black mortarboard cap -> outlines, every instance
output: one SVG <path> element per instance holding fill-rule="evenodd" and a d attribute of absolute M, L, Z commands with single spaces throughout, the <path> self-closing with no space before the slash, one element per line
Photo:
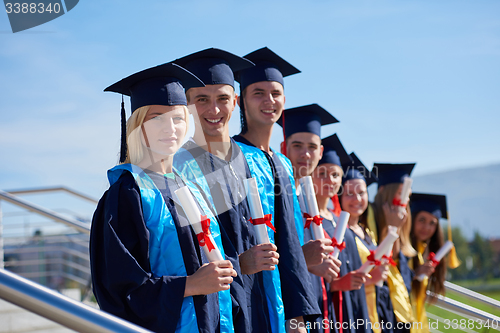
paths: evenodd
<path fill-rule="evenodd" d="M 129 96 L 131 100 L 131 113 L 142 106 L 153 105 L 164 105 L 168 106 L 175 105 L 187 105 L 185 94 L 183 86 L 188 85 L 200 87 L 204 86 L 203 82 L 194 75 L 185 69 L 175 64 L 167 63 L 138 72 L 127 77 L 108 87 L 104 90 L 123 94 Z"/>
<path fill-rule="evenodd" d="M 328 163 L 335 164 L 341 167 L 349 163 L 350 162 L 350 158 L 338 137 L 337 134 L 335 134 L 323 139 L 322 140 L 322 144 L 324 148 L 323 153 L 322 159 L 319 161 L 318 165 Z"/>
<path fill-rule="evenodd" d="M 284 130 L 284 136 L 288 137 L 295 133 L 302 132 L 306 132 L 316 134 L 321 137 L 321 126 L 336 123 L 339 121 L 327 111 L 317 104 L 307 105 L 284 110 L 277 122 Z"/>
<path fill-rule="evenodd" d="M 379 187 L 387 184 L 396 183 L 404 183 L 404 177 L 409 177 L 416 163 L 400 164 L 395 164 L 375 163 L 373 167 L 372 172 L 379 178 L 378 185 Z"/>
<path fill-rule="evenodd" d="M 187 105 L 185 94 L 183 86 L 188 85 L 200 87 L 204 86 L 203 82 L 194 75 L 185 69 L 175 64 L 167 63 L 138 72 L 127 77 L 108 87 L 104 90 L 122 94 L 121 113 L 121 143 L 120 162 L 124 162 L 127 154 L 126 133 L 126 119 L 123 99 L 123 95 L 130 96 L 131 102 L 131 113 L 141 107 L 151 105 L 163 105 L 167 106 L 178 105 Z"/>
<path fill-rule="evenodd" d="M 446 199 L 445 195 L 430 194 L 418 193 L 413 193 L 410 199 L 411 210 L 415 214 L 421 211 L 425 211 L 431 213 L 439 219 L 440 218 L 448 219 Z"/>
<path fill-rule="evenodd" d="M 255 67 L 249 68 L 235 73 L 235 78 L 240 84 L 240 91 L 242 91 L 249 85 L 257 82 L 266 81 L 275 81 L 284 86 L 284 77 L 298 73 L 300 73 L 300 71 L 275 53 L 265 46 L 244 56 L 247 59 L 251 61 L 255 64 Z"/>
<path fill-rule="evenodd" d="M 215 48 L 210 48 L 185 56 L 172 62 L 187 69 L 201 79 L 206 85 L 225 84 L 232 86 L 234 89 L 234 76 L 233 72 L 246 69 L 255 66 L 251 61 L 226 51 Z M 195 86 L 186 85 L 186 91 L 187 90 Z"/>
<path fill-rule="evenodd" d="M 350 156 L 351 161 L 345 165 L 343 165 L 344 169 L 344 173 L 343 182 L 353 179 L 363 179 L 366 183 L 366 187 L 378 181 L 378 179 L 373 172 L 369 171 L 366 167 L 357 156 L 353 151 L 349 156 Z"/>

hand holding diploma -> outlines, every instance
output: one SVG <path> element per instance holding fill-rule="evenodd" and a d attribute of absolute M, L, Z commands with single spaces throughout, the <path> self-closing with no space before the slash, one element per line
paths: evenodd
<path fill-rule="evenodd" d="M 332 245 L 334 248 L 333 255 L 332 253 L 333 258 L 337 259 L 340 253 L 345 247 L 344 237 L 347 228 L 348 222 L 350 215 L 348 212 L 342 211 L 339 216 L 339 220 L 335 229 L 333 238 L 332 239 Z"/>
<path fill-rule="evenodd" d="M 449 241 L 447 241 L 435 254 L 432 251 L 429 255 L 428 260 L 435 268 L 439 263 L 444 257 L 454 246 L 453 242 Z M 420 274 L 417 278 L 418 281 L 421 281 L 428 275 L 424 274 Z"/>
<path fill-rule="evenodd" d="M 322 223 L 323 218 L 320 217 L 318 206 L 311 176 L 307 176 L 299 179 L 300 184 L 302 188 L 302 192 L 305 198 L 307 209 L 307 213 L 303 214 L 306 219 L 306 223 L 304 227 L 305 229 L 311 226 L 312 228 L 313 236 L 315 240 L 325 238 Z"/>
<path fill-rule="evenodd" d="M 388 255 L 385 254 L 391 252 L 394 243 L 400 236 L 390 228 L 387 235 L 384 239 L 379 245 L 375 251 L 371 251 L 371 253 L 368 257 L 368 260 L 356 271 L 364 273 L 369 273 L 374 267 L 382 264 L 381 260 L 383 259 L 390 260 Z"/>
<path fill-rule="evenodd" d="M 194 230 L 199 242 L 200 248 L 201 246 L 210 262 L 225 260 L 224 259 L 214 240 L 210 231 L 210 219 L 208 219 L 206 215 L 202 215 L 192 195 L 187 186 L 185 186 L 175 191 L 175 193 L 179 199 L 182 207 L 187 216 L 189 222 Z"/>
<path fill-rule="evenodd" d="M 256 231 L 258 244 L 270 243 L 267 227 L 271 228 L 275 233 L 275 229 L 271 222 L 272 217 L 270 214 L 264 215 L 260 198 L 258 191 L 256 180 L 255 178 L 249 178 L 244 180 L 244 186 L 246 191 L 247 199 L 249 204 L 251 216 L 250 222 L 253 224 Z"/>
<path fill-rule="evenodd" d="M 233 281 L 233 277 L 237 277 L 237 274 L 229 260 L 224 260 L 222 261 L 210 262 L 210 263 L 202 265 L 193 275 L 187 276 L 184 297 L 199 295 L 206 295 L 224 290 L 230 289 L 230 285 Z"/>
<path fill-rule="evenodd" d="M 268 227 L 275 232 L 275 229 L 271 222 L 272 218 L 271 214 L 264 215 L 255 177 L 243 180 L 251 215 L 249 222 L 253 224 L 257 239 L 259 244 L 240 254 L 239 259 L 242 274 L 254 274 L 266 270 L 275 270 L 279 262 L 279 255 L 276 246 L 270 242 L 268 231 Z"/>
<path fill-rule="evenodd" d="M 396 264 L 393 259 L 392 256 L 392 247 L 390 247 L 385 253 L 384 252 L 381 260 L 381 264 L 384 265 L 390 264 L 394 266 L 396 266 Z M 394 226 L 389 225 L 388 227 L 389 233 L 397 234 L 398 232 L 398 228 Z M 376 282 L 377 287 L 382 287 L 383 285 L 383 280 Z"/>
<path fill-rule="evenodd" d="M 404 219 L 404 214 L 406 211 L 406 206 L 408 203 L 410 195 L 411 190 L 412 180 L 410 177 L 404 177 L 403 186 L 401 193 L 401 198 L 400 200 L 396 199 L 393 199 L 393 205 L 398 207 L 399 215 L 400 219 Z"/>

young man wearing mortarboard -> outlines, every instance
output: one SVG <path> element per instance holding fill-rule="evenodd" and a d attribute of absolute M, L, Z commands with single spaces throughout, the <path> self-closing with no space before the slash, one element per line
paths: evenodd
<path fill-rule="evenodd" d="M 308 213 L 305 202 L 305 196 L 299 183 L 300 178 L 312 175 L 323 155 L 323 149 L 321 137 L 321 126 L 338 122 L 328 111 L 316 104 L 312 104 L 283 110 L 284 111 L 277 123 L 282 127 L 285 140 L 282 145 L 283 152 L 290 159 L 294 172 L 295 183 L 297 190 L 297 194 L 302 214 Z M 337 322 L 331 296 L 329 292 L 331 281 L 337 277 L 340 270 L 341 261 L 329 255 L 319 264 L 307 260 L 312 256 L 305 252 L 306 259 L 317 301 L 319 307 L 322 311 L 322 318 L 317 318 L 310 332 L 329 332 L 334 330 L 333 325 L 326 327 L 322 324 L 324 320 Z M 304 243 L 314 239 L 311 228 L 304 222 Z M 322 238 L 331 239 L 331 236 L 326 235 Z"/>
<path fill-rule="evenodd" d="M 279 268 L 285 311 L 285 317 L 288 321 L 288 328 L 294 332 L 305 332 L 304 321 L 313 321 L 320 313 L 310 281 L 303 249 L 303 222 L 296 194 L 292 168 L 289 160 L 283 155 L 269 148 L 272 128 L 283 112 L 285 101 L 283 77 L 298 73 L 298 70 L 266 47 L 248 54 L 244 57 L 255 63 L 255 67 L 237 72 L 236 77 L 240 84 L 241 95 L 238 100 L 241 111 L 242 132 L 234 137 L 248 160 L 254 161 L 249 163 L 253 175 L 260 169 L 266 177 L 263 192 L 269 194 L 263 199 L 272 215 L 276 232 L 275 238 L 280 256 Z M 305 248 L 312 247 L 314 260 L 319 264 L 325 254 L 333 251 L 328 240 L 316 240 L 307 244 Z"/>
<path fill-rule="evenodd" d="M 195 134 L 175 156 L 174 165 L 184 176 L 200 185 L 206 192 L 211 194 L 216 211 L 224 230 L 223 241 L 228 253 L 232 248 L 233 265 L 241 269 L 241 275 L 232 286 L 231 292 L 241 308 L 238 313 L 233 313 L 236 332 L 267 332 L 280 333 L 285 331 L 285 322 L 281 297 L 279 272 L 275 269 L 279 256 L 273 243 L 257 245 L 253 227 L 249 224 L 250 214 L 243 181 L 251 176 L 249 168 L 240 148 L 229 136 L 228 123 L 236 104 L 233 71 L 253 66 L 252 62 L 225 51 L 217 49 L 207 49 L 173 61 L 197 75 L 205 83 L 205 87 L 186 87 L 187 102 L 195 119 Z M 274 239 L 272 230 L 269 234 L 272 243 Z"/>

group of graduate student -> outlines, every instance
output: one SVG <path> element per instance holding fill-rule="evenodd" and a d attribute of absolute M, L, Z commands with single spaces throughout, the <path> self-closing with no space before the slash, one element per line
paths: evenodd
<path fill-rule="evenodd" d="M 438 219 L 447 215 L 444 196 L 419 195 L 419 209 L 413 209 L 413 231 L 409 205 L 403 215 L 392 202 L 400 197 L 402 177 L 410 174 L 414 165 L 379 164 L 369 173 L 356 155 L 347 153 L 336 135 L 321 140 L 321 126 L 338 121 L 317 103 L 285 110 L 284 77 L 301 72 L 266 46 L 242 57 L 220 49 L 207 49 L 131 75 L 104 89 L 130 97 L 131 115 L 127 121 L 123 98 L 121 104 L 122 134 L 119 164 L 108 171 L 110 187 L 100 200 L 92 221 L 90 248 L 93 291 L 102 310 L 156 332 L 426 332 L 426 324 L 409 328 L 417 320 L 425 320 L 425 292 L 427 288 L 442 294 L 446 266 L 425 259 L 444 243 Z M 357 271 L 387 234 L 387 226 L 396 226 L 400 237 L 395 243 L 391 260 L 379 262 L 369 274 Z M 306 216 L 299 178 L 312 175 L 320 216 Z M 190 208 L 183 205 L 175 191 L 186 187 L 201 215 L 202 232 L 196 233 L 189 220 Z M 245 181 L 255 177 L 264 217 L 252 217 Z M 337 242 L 334 233 L 341 209 L 351 214 L 343 242 Z M 282 125 L 285 138 L 280 153 L 269 146 L 274 123 Z M 228 123 L 237 103 L 240 109 L 241 133 L 230 138 Z M 378 181 L 379 190 L 373 204 L 368 203 L 367 186 Z M 323 224 L 324 238 L 313 239 L 310 222 Z M 269 242 L 260 242 L 255 228 L 264 224 Z M 204 249 L 219 249 L 223 260 L 210 260 Z M 194 119 L 194 136 L 185 140 L 190 113 Z M 426 275 L 421 283 L 412 277 Z M 235 79 L 239 84 L 239 96 L 235 90 Z M 337 259 L 331 254 L 340 251 Z"/>

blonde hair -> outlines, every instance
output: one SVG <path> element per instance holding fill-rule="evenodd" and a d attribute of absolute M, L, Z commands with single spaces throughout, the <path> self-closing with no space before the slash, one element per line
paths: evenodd
<path fill-rule="evenodd" d="M 378 236 L 379 243 L 384 239 L 388 231 L 388 228 L 383 209 L 383 205 L 386 203 L 392 204 L 393 199 L 398 191 L 400 184 L 398 183 L 392 183 L 383 186 L 378 192 L 375 197 L 373 207 L 375 215 L 375 219 L 377 224 Z M 401 226 L 399 234 L 401 247 L 401 252 L 407 257 L 414 257 L 417 253 L 411 243 L 410 235 L 412 228 L 412 219 L 409 203 L 406 207 L 407 215 L 407 221 Z"/>
<path fill-rule="evenodd" d="M 144 147 L 142 143 L 141 136 L 142 134 L 141 127 L 148 112 L 151 106 L 147 105 L 139 108 L 135 110 L 127 121 L 126 127 L 127 149 L 126 159 L 123 163 L 137 164 L 143 160 L 144 154 Z M 189 128 L 189 115 L 188 110 L 186 106 L 182 105 L 185 112 L 186 130 L 186 134 Z"/>

